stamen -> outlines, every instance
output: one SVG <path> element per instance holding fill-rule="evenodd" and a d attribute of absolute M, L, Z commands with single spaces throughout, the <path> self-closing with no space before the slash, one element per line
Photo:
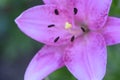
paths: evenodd
<path fill-rule="evenodd" d="M 83 32 L 86 32 L 84 28 L 82 26 L 81 28 Z"/>
<path fill-rule="evenodd" d="M 48 28 L 54 27 L 56 25 L 52 24 L 47 26 L 49 27 Z"/>
<path fill-rule="evenodd" d="M 59 13 L 58 9 L 55 9 L 54 12 L 56 15 L 59 15 Z"/>
<path fill-rule="evenodd" d="M 57 42 L 58 41 L 60 37 L 58 36 L 59 37 L 55 38 L 54 42 Z"/>
<path fill-rule="evenodd" d="M 66 22 L 65 25 L 65 29 L 69 29 L 73 26 L 68 22 Z"/>
<path fill-rule="evenodd" d="M 74 14 L 76 15 L 78 11 L 78 9 L 76 8 L 74 8 Z"/>
<path fill-rule="evenodd" d="M 75 36 L 72 36 L 71 38 L 71 42 L 73 42 L 75 38 Z"/>

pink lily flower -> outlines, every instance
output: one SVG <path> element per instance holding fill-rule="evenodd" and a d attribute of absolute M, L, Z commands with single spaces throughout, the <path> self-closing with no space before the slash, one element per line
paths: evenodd
<path fill-rule="evenodd" d="M 45 44 L 45 45 L 35 56 L 30 63 L 26 71 L 24 80 L 41 80 L 43 79 L 51 73 L 60 68 L 64 66 L 66 66 L 71 73 L 79 80 L 101 80 L 104 78 L 106 70 L 107 59 L 107 55 L 106 46 L 112 45 L 115 44 L 120 43 L 120 19 L 118 18 L 108 16 L 109 11 L 112 1 L 113 0 L 44 0 L 45 4 L 45 5 L 36 6 L 29 9 L 25 11 L 15 20 L 18 26 L 25 34 L 34 39 Z"/>

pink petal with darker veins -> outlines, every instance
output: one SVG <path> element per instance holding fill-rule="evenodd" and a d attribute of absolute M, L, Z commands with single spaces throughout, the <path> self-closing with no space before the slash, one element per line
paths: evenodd
<path fill-rule="evenodd" d="M 78 12 L 76 16 L 76 20 L 79 21 L 81 21 L 81 24 L 83 24 L 87 26 L 88 26 L 89 29 L 94 30 L 98 29 L 102 27 L 103 27 L 103 26 L 105 23 L 107 19 L 109 10 L 112 2 L 112 0 L 75 0 L 76 4 L 75 5 L 77 9 L 78 7 Z"/>
<path fill-rule="evenodd" d="M 65 28 L 65 23 L 67 22 L 71 22 L 71 17 L 67 11 L 62 9 L 58 9 L 60 8 L 54 5 L 42 5 L 40 6 L 36 6 L 25 11 L 15 20 L 19 28 L 26 34 L 32 38 L 38 41 L 46 44 L 53 45 L 57 44 L 57 45 L 66 43 L 70 41 L 69 38 L 71 38 L 71 34 L 66 30 L 65 30 L 64 26 Z"/>
<path fill-rule="evenodd" d="M 43 0 L 45 4 L 53 4 L 61 7 L 62 8 L 67 8 L 73 6 L 73 5 L 75 1 L 76 0 Z M 69 8 L 69 10 L 70 10 L 70 9 Z"/>
<path fill-rule="evenodd" d="M 110 17 L 108 17 L 108 19 L 104 27 L 101 32 L 103 35 L 105 39 L 107 45 L 112 45 L 120 43 L 120 18 Z"/>
<path fill-rule="evenodd" d="M 64 64 L 62 58 L 62 53 L 63 53 L 62 51 L 63 49 L 59 47 L 60 48 L 56 47 L 48 46 L 44 46 L 35 56 L 30 63 L 26 71 L 24 80 L 41 80 L 47 76 L 52 72 L 64 66 Z"/>
<path fill-rule="evenodd" d="M 66 50 L 65 52 L 64 59 L 65 64 L 72 74 L 79 80 L 102 80 L 105 74 L 106 70 L 107 56 L 106 51 L 106 47 L 104 39 L 102 35 L 97 33 L 88 33 L 90 34 L 86 35 L 82 38 L 81 39 L 77 39 L 74 44 L 69 45 L 69 46 Z"/>

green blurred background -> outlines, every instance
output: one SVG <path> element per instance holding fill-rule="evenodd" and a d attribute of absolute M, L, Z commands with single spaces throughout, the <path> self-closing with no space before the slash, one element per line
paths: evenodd
<path fill-rule="evenodd" d="M 33 40 L 22 33 L 18 28 L 14 21 L 14 20 L 20 13 L 29 8 L 33 6 L 42 4 L 44 3 L 40 0 L 0 0 L 0 80 L 23 80 L 24 73 L 28 64 L 37 51 L 42 47 L 42 44 L 39 43 Z M 107 72 L 104 80 L 120 80 L 120 46 L 119 44 L 117 45 L 108 47 L 108 57 Z M 50 75 L 46 80 L 75 80 L 75 79 L 69 72 L 66 68 L 61 68 L 63 69 L 58 70 Z M 113 1 L 109 16 L 113 16 L 120 17 L 120 0 L 113 0 Z"/>

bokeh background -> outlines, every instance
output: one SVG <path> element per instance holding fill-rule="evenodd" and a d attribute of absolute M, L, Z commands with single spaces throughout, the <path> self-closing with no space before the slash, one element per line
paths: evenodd
<path fill-rule="evenodd" d="M 43 45 L 35 41 L 28 37 L 20 31 L 14 21 L 15 18 L 22 12 L 27 9 L 36 5 L 38 5 L 43 4 L 42 0 L 0 0 L 0 80 L 23 80 L 25 69 L 26 71 L 27 66 L 32 58 L 35 54 Z M 116 45 L 108 47 L 108 57 L 107 72 L 105 77 L 104 80 L 120 80 L 120 44 L 119 44 L 117 45 Z M 68 70 L 64 67 L 65 68 L 60 69 L 48 76 L 49 77 L 45 79 L 47 80 L 75 80 L 75 78 L 70 74 Z M 112 16 L 120 17 L 120 0 L 113 0 L 113 1 L 109 15 Z"/>

